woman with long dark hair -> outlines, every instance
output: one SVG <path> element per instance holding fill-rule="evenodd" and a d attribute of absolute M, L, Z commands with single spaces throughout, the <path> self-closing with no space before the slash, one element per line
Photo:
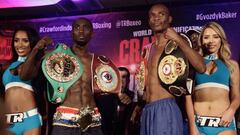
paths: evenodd
<path fill-rule="evenodd" d="M 12 41 L 13 57 L 12 62 L 9 67 L 5 71 L 2 78 L 5 89 L 5 104 L 8 108 L 8 111 L 6 112 L 7 124 L 9 125 L 8 130 L 12 133 L 18 135 L 40 135 L 40 128 L 42 124 L 42 120 L 37 108 L 35 97 L 35 90 L 32 85 L 32 80 L 26 80 L 22 79 L 21 75 L 23 70 L 22 65 L 28 57 L 34 47 L 37 43 L 39 39 L 38 33 L 33 29 L 27 26 L 20 26 L 15 29 L 13 34 Z"/>

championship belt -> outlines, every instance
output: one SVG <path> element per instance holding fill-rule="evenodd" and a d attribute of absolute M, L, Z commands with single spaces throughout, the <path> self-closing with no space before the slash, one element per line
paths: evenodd
<path fill-rule="evenodd" d="M 146 66 L 145 62 L 146 63 L 144 60 L 142 60 L 139 67 L 138 71 L 136 73 L 136 77 L 135 75 L 136 81 L 136 88 L 139 92 L 143 93 L 144 89 L 145 89 L 146 81 L 146 71 L 147 73 L 146 69 L 147 71 Z"/>
<path fill-rule="evenodd" d="M 142 59 L 140 63 L 139 67 L 136 72 L 135 77 L 135 86 L 139 93 L 143 94 L 143 93 L 145 89 L 147 77 L 148 70 L 147 69 L 147 62 L 150 52 L 151 46 L 149 45 L 147 45 L 142 51 L 141 55 Z"/>
<path fill-rule="evenodd" d="M 170 40 L 165 47 L 165 49 L 163 52 L 163 53 L 160 58 L 158 68 L 158 75 L 160 79 L 161 83 L 162 86 L 175 96 L 179 96 L 189 94 L 187 86 L 188 85 L 187 83 L 189 72 L 189 63 L 186 57 L 182 51 L 178 46 L 177 43 L 171 40 Z M 190 39 L 185 35 L 184 34 L 180 34 L 187 42 L 188 40 L 189 45 L 192 47 Z"/>
<path fill-rule="evenodd" d="M 64 101 L 67 91 L 81 76 L 83 72 L 83 66 L 80 60 L 73 53 L 70 48 L 69 48 L 64 44 L 60 43 L 55 50 L 48 54 L 47 54 L 42 63 L 42 68 L 43 72 L 49 83 L 48 84 L 48 88 L 47 92 L 49 101 L 55 103 L 61 103 Z M 50 82 L 51 86 L 49 84 Z"/>
<path fill-rule="evenodd" d="M 117 93 L 119 92 L 121 87 L 120 74 L 117 68 L 112 62 L 111 60 L 106 57 L 101 55 L 101 56 L 94 57 L 93 65 L 92 70 L 93 68 L 93 88 L 95 93 L 100 93 L 104 92 L 111 93 Z"/>

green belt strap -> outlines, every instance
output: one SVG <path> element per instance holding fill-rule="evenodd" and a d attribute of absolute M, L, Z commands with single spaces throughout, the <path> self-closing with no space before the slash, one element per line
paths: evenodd
<path fill-rule="evenodd" d="M 47 90 L 48 99 L 50 102 L 57 103 L 61 103 L 64 101 L 67 91 L 81 76 L 83 72 L 83 65 L 76 55 L 72 52 L 70 48 L 65 45 L 66 44 L 59 43 L 58 45 L 57 43 L 57 48 L 53 51 L 51 53 L 47 54 L 42 63 L 42 69 L 44 74 L 48 81 Z M 48 84 L 50 83 L 51 85 Z"/>

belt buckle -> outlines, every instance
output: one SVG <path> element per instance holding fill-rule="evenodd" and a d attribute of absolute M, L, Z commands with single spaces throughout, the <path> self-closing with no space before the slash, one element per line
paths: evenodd
<path fill-rule="evenodd" d="M 91 125 L 93 121 L 92 119 L 92 115 L 89 113 L 83 116 L 81 116 L 81 119 L 80 117 L 77 121 L 76 120 L 77 124 L 83 132 L 87 130 Z"/>

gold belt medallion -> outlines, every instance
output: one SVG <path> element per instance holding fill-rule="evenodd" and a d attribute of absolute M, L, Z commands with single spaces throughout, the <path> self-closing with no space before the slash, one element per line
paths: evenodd
<path fill-rule="evenodd" d="M 176 58 L 176 57 L 172 55 L 168 55 L 164 57 L 160 62 L 158 68 L 158 73 L 159 77 L 163 83 L 167 84 L 171 84 L 175 82 L 179 76 L 183 75 L 185 71 L 186 67 L 186 65 L 183 59 L 181 58 Z"/>
<path fill-rule="evenodd" d="M 118 79 L 117 74 L 114 69 L 110 66 L 108 65 L 104 65 L 102 64 L 98 66 L 95 70 L 96 75 L 94 76 L 94 80 L 95 79 L 98 86 L 101 90 L 105 92 L 109 92 L 115 90 L 118 84 Z"/>

